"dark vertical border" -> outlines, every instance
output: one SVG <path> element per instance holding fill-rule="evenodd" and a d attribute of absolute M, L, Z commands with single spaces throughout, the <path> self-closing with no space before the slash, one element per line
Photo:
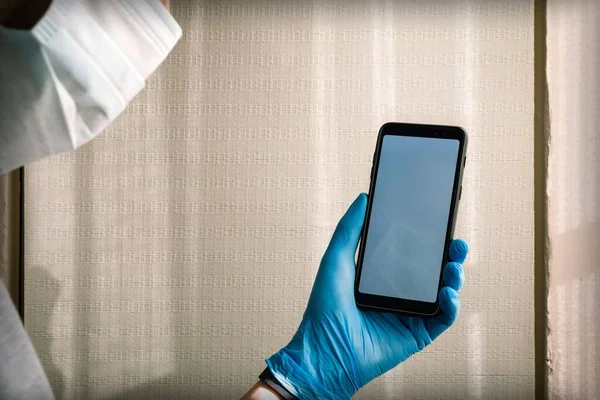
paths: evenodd
<path fill-rule="evenodd" d="M 19 277 L 18 275 L 19 282 L 18 305 L 18 311 L 22 321 L 24 324 L 24 281 L 25 277 L 24 270 L 24 216 L 24 178 L 25 176 L 24 167 L 19 168 Z"/>
<path fill-rule="evenodd" d="M 547 340 L 548 336 L 548 258 L 550 242 L 548 236 L 548 201 L 547 188 L 550 127 L 548 115 L 548 85 L 546 72 L 547 54 L 547 0 L 535 0 L 534 5 L 534 188 L 535 264 L 534 268 L 535 358 L 535 399 L 548 399 L 548 381 L 549 365 Z"/>

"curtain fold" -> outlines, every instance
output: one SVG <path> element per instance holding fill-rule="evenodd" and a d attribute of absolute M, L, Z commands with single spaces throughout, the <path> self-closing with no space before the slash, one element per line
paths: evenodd
<path fill-rule="evenodd" d="M 549 364 L 548 389 L 551 399 L 587 399 L 600 398 L 600 317 L 598 313 L 600 306 L 600 147 L 600 78 L 597 62 L 600 58 L 600 5 L 595 0 L 577 0 L 573 1 L 547 0 L 547 71 L 550 125 L 548 172 L 549 281 L 548 286 L 548 360 Z"/>
<path fill-rule="evenodd" d="M 471 244 L 460 318 L 455 326 L 429 348 L 361 390 L 358 399 L 517 399 L 534 397 L 533 210 L 533 0 L 433 2 L 392 1 L 356 2 L 321 1 L 305 2 L 253 1 L 202 2 L 174 1 L 173 12 L 184 31 L 181 42 L 120 119 L 95 140 L 77 152 L 59 155 L 27 167 L 25 220 L 25 324 L 60 399 L 93 398 L 239 398 L 256 380 L 266 358 L 290 340 L 301 318 L 320 259 L 339 218 L 359 192 L 368 190 L 370 167 L 378 128 L 388 120 L 462 125 L 470 135 L 469 153 L 456 233 Z"/>

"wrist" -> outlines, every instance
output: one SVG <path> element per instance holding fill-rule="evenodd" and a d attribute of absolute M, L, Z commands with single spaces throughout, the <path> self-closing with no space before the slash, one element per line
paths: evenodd
<path fill-rule="evenodd" d="M 295 396 L 284 386 L 280 383 L 269 367 L 268 367 L 260 374 L 259 378 L 262 382 L 269 386 L 280 395 L 283 400 L 298 400 L 296 396 Z"/>
<path fill-rule="evenodd" d="M 272 388 L 261 381 L 258 381 L 250 390 L 241 400 L 283 400 L 283 398 L 274 390 Z"/>

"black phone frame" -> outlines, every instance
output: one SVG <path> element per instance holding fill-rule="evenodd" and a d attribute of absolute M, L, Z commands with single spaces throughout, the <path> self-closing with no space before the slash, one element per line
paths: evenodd
<path fill-rule="evenodd" d="M 466 152 L 468 141 L 468 137 L 464 129 L 456 126 L 431 125 L 389 122 L 383 125 L 379 131 L 375 152 L 374 152 L 366 214 L 359 247 L 354 293 L 356 303 L 359 308 L 367 310 L 374 310 L 424 316 L 434 316 L 440 314 L 439 303 L 439 295 L 443 282 L 443 267 L 448 261 L 448 249 L 454 235 L 455 222 L 462 190 L 462 183 L 463 173 L 466 162 Z M 436 300 L 432 303 L 384 296 L 362 293 L 358 290 L 359 286 L 366 243 L 373 201 L 373 194 L 375 189 L 383 139 L 387 135 L 432 138 L 442 140 L 459 140 L 459 148 L 455 170 L 449 217 L 447 226 L 445 243 Z"/>

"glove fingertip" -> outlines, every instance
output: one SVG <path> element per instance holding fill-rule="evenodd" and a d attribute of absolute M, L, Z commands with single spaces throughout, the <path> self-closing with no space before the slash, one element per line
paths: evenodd
<path fill-rule="evenodd" d="M 469 246 L 464 240 L 460 239 L 456 239 L 451 242 L 448 255 L 450 260 L 461 263 L 465 260 L 469 251 Z"/>
<path fill-rule="evenodd" d="M 445 265 L 443 279 L 445 285 L 450 287 L 458 292 L 461 289 L 464 282 L 464 275 L 463 268 L 461 264 L 453 261 Z"/>
<path fill-rule="evenodd" d="M 334 232 L 331 242 L 336 248 L 341 249 L 349 247 L 354 252 L 358 243 L 362 229 L 366 211 L 366 195 L 362 192 L 350 206 L 339 222 Z"/>
<path fill-rule="evenodd" d="M 439 295 L 439 300 L 440 308 L 442 312 L 442 316 L 446 325 L 449 326 L 455 321 L 458 315 L 460 308 L 460 299 L 458 294 L 456 290 L 448 286 L 442 288 Z"/>
<path fill-rule="evenodd" d="M 364 213 L 366 212 L 367 198 L 368 197 L 366 193 L 362 192 L 357 197 L 353 203 L 357 208 L 359 210 L 358 215 L 363 214 L 363 219 L 364 217 Z"/>

